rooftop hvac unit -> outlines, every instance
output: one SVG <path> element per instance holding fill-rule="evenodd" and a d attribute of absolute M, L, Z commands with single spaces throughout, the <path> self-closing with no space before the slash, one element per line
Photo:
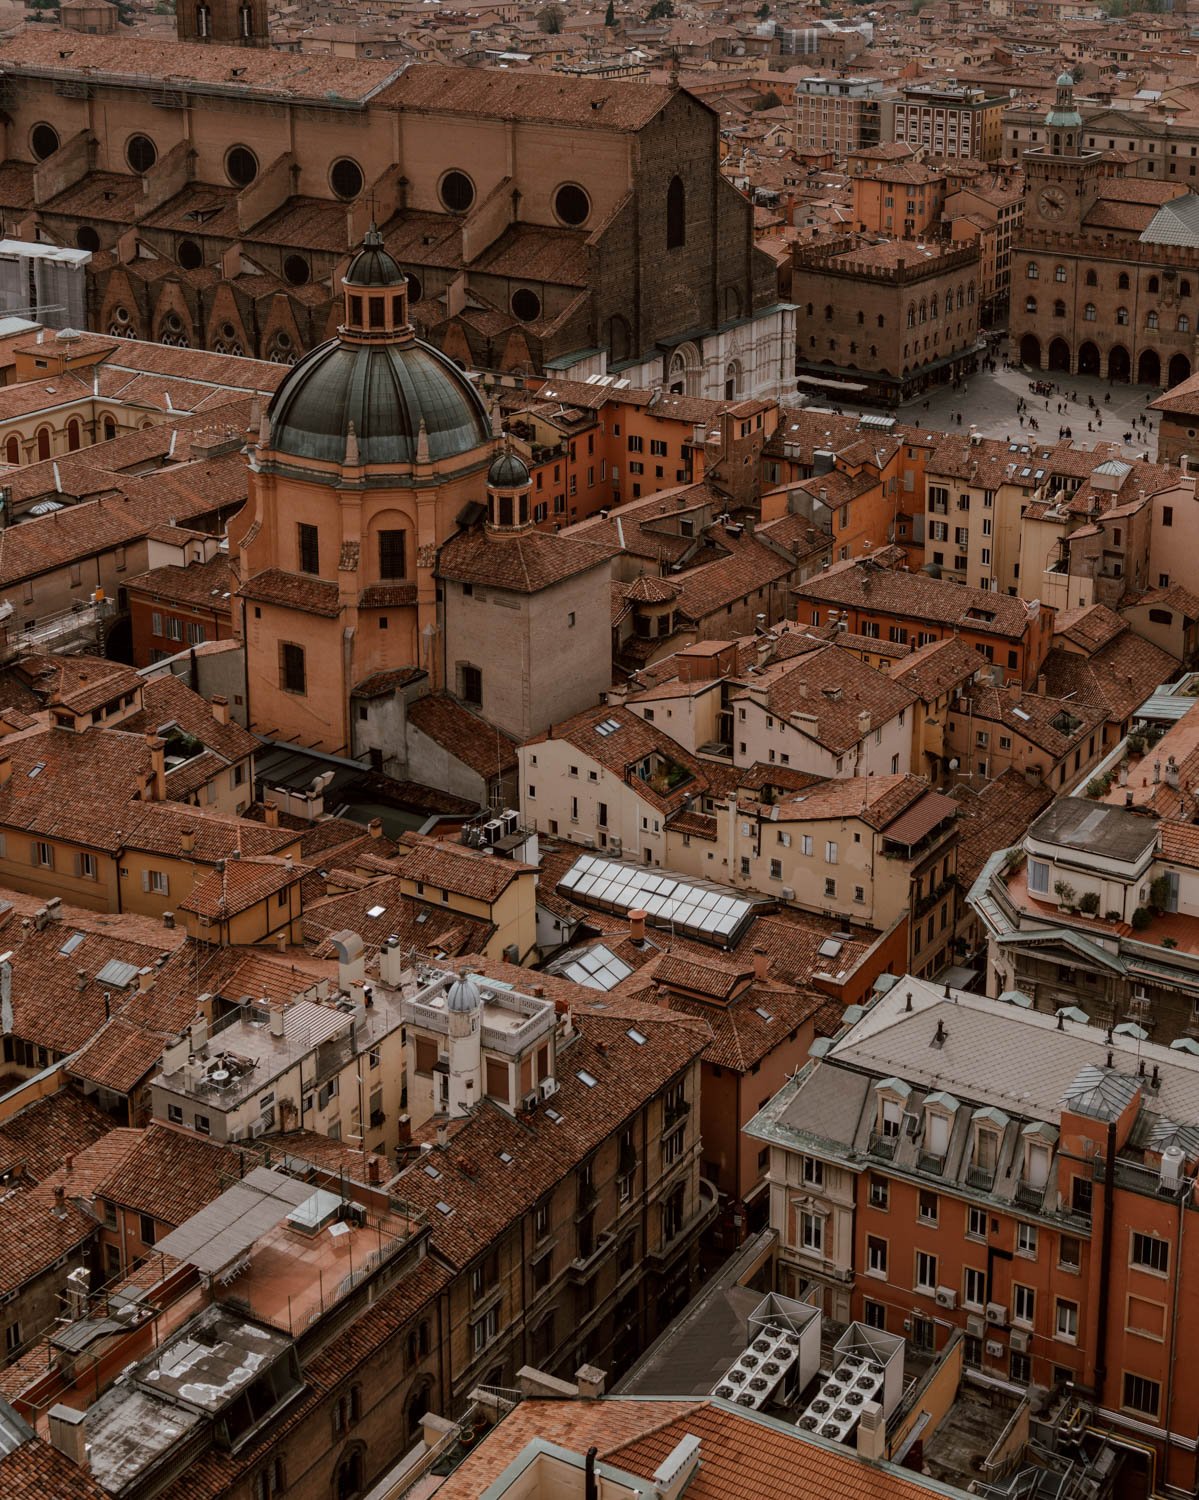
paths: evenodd
<path fill-rule="evenodd" d="M 502 813 L 501 818 L 505 835 L 510 835 L 516 833 L 519 823 L 519 814 L 516 810 L 508 809 Z"/>
<path fill-rule="evenodd" d="M 499 818 L 490 820 L 483 825 L 482 832 L 483 841 L 490 845 L 495 843 L 503 836 L 504 830 L 503 822 Z"/>

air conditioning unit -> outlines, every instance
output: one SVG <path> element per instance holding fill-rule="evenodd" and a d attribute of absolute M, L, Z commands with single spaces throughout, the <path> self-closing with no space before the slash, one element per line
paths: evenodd
<path fill-rule="evenodd" d="M 241 1127 L 235 1127 L 229 1131 L 228 1140 L 234 1143 L 239 1142 L 245 1137 L 245 1130 Z"/>
<path fill-rule="evenodd" d="M 548 1099 L 554 1096 L 558 1090 L 559 1086 L 556 1080 L 552 1078 L 546 1078 L 540 1081 L 540 1092 L 542 1099 Z"/>
<path fill-rule="evenodd" d="M 609 839 L 608 847 L 611 854 L 619 858 L 622 853 L 622 838 L 614 836 Z"/>
<path fill-rule="evenodd" d="M 982 1315 L 978 1314 L 968 1314 L 966 1320 L 966 1331 L 968 1335 L 975 1337 L 981 1337 L 985 1330 L 985 1321 Z"/>
<path fill-rule="evenodd" d="M 957 1293 L 955 1289 L 944 1286 L 938 1286 L 935 1290 L 935 1301 L 938 1306 L 947 1309 L 955 1309 L 957 1302 Z"/>
<path fill-rule="evenodd" d="M 595 838 L 591 835 L 584 835 L 581 840 L 582 845 L 586 848 L 591 849 L 595 849 Z"/>
<path fill-rule="evenodd" d="M 536 1108 L 539 1101 L 539 1095 L 536 1090 L 522 1096 L 521 1103 L 521 1110 L 526 1113 L 532 1113 Z"/>
<path fill-rule="evenodd" d="M 788 887 L 781 887 L 781 895 L 784 900 L 789 901 L 794 900 L 795 896 L 795 892 L 794 888 Z"/>
<path fill-rule="evenodd" d="M 499 819 L 492 819 L 484 824 L 481 831 L 484 842 L 490 845 L 495 843 L 504 835 L 504 823 Z"/>
<path fill-rule="evenodd" d="M 1004 1347 L 1001 1342 L 993 1340 L 988 1340 L 985 1345 L 985 1350 L 988 1356 L 995 1358 L 1001 1358 L 1004 1353 Z"/>
<path fill-rule="evenodd" d="M 1022 1330 L 1012 1330 L 1010 1337 L 1010 1346 L 1013 1351 L 1023 1353 L 1027 1352 L 1030 1346 L 1031 1336 L 1029 1332 Z"/>
<path fill-rule="evenodd" d="M 1002 1326 L 1006 1324 L 1008 1317 L 1008 1311 L 1006 1305 L 993 1302 L 989 1302 L 986 1307 L 986 1320 L 988 1324 Z"/>
<path fill-rule="evenodd" d="M 249 1129 L 249 1133 L 252 1138 L 257 1139 L 266 1133 L 270 1127 L 269 1122 L 261 1118 L 252 1123 Z"/>

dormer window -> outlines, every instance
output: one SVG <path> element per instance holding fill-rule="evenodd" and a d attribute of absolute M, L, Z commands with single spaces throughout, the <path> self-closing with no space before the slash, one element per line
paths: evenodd
<path fill-rule="evenodd" d="M 939 1170 L 947 1154 L 955 1114 L 960 1103 L 950 1095 L 942 1092 L 928 1095 L 924 1105 L 923 1134 L 922 1164 Z"/>
<path fill-rule="evenodd" d="M 998 1166 L 1001 1140 L 1009 1121 L 1003 1112 L 994 1108 L 987 1108 L 976 1111 L 972 1121 L 973 1135 L 971 1151 L 971 1163 L 967 1174 L 969 1186 L 989 1191 L 993 1185 Z"/>
<path fill-rule="evenodd" d="M 1034 1194 L 1043 1194 L 1048 1183 L 1054 1148 L 1058 1139 L 1058 1130 L 1044 1121 L 1025 1126 L 1021 1133 L 1023 1146 L 1021 1185 Z"/>
<path fill-rule="evenodd" d="M 893 1156 L 901 1133 L 904 1111 L 911 1092 L 910 1086 L 900 1079 L 893 1077 L 879 1081 L 875 1086 L 876 1102 L 876 1115 L 872 1148 L 887 1156 Z"/>

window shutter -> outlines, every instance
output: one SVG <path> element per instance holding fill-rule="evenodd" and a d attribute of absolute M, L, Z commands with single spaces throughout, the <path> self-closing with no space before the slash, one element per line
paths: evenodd
<path fill-rule="evenodd" d="M 144 892 L 149 892 L 150 888 L 150 876 L 148 871 L 142 871 L 142 888 Z"/>
<path fill-rule="evenodd" d="M 81 854 L 77 853 L 73 857 L 73 872 L 76 877 L 82 876 L 83 871 L 83 862 Z"/>
<path fill-rule="evenodd" d="M 169 876 L 164 874 L 160 877 L 161 883 L 160 891 L 162 895 L 169 896 L 170 889 L 169 882 Z"/>
<path fill-rule="evenodd" d="M 30 849 L 30 863 L 36 866 L 39 862 L 39 845 L 37 840 L 31 842 Z"/>

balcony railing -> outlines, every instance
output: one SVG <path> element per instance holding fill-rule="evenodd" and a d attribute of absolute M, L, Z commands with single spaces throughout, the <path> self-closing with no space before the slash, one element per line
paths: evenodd
<path fill-rule="evenodd" d="M 1023 1180 L 1017 1184 L 1014 1197 L 1017 1206 L 1040 1212 L 1043 1205 L 1046 1190 L 1044 1185 L 1038 1186 Z"/>
<path fill-rule="evenodd" d="M 966 1179 L 968 1187 L 989 1193 L 993 1188 L 995 1177 L 995 1169 L 982 1166 L 972 1166 L 967 1168 Z"/>
<path fill-rule="evenodd" d="M 868 1153 L 887 1160 L 894 1159 L 898 1142 L 898 1136 L 885 1135 L 877 1131 L 872 1131 L 868 1143 Z"/>

